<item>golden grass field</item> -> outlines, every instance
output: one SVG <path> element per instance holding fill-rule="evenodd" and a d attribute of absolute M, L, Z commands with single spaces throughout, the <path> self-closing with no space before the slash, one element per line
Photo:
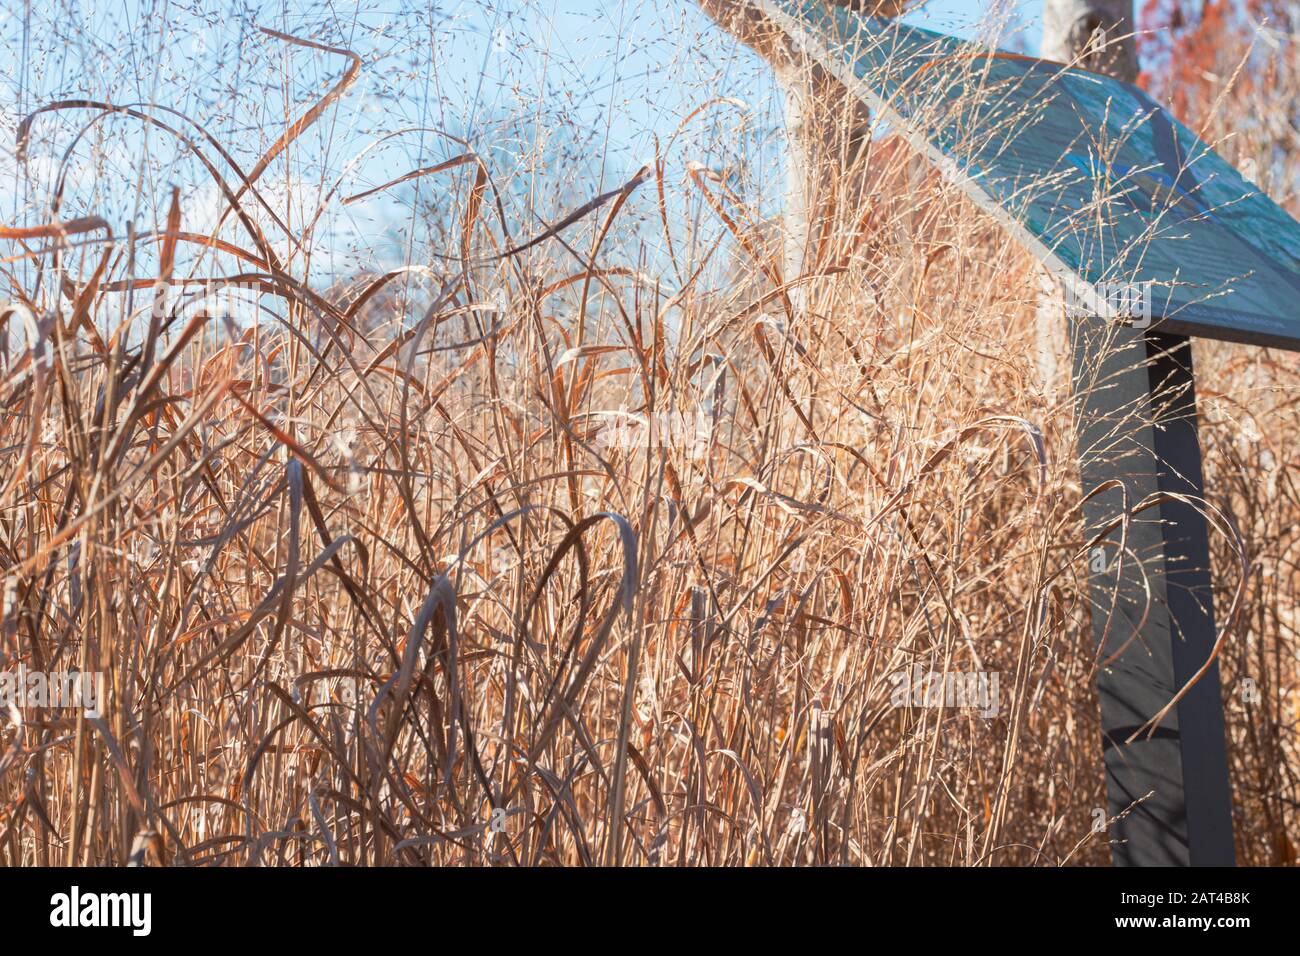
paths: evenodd
<path fill-rule="evenodd" d="M 510 219 L 489 162 L 468 147 L 417 175 L 460 183 L 444 224 L 448 242 L 424 265 L 321 284 L 258 181 L 347 95 L 351 66 L 328 96 L 284 121 L 258 163 L 232 170 L 214 143 L 185 128 L 222 183 L 225 213 L 218 232 L 187 229 L 187 196 L 161 188 L 157 226 L 125 235 L 88 209 L 58 209 L 2 228 L 6 345 L 0 360 L 0 653 L 6 669 L 103 671 L 108 682 L 102 717 L 51 709 L 0 714 L 0 864 L 235 865 L 1105 865 L 1111 857 L 1092 810 L 1105 805 L 1070 384 L 1035 352 L 1045 293 L 1038 264 L 890 138 L 869 150 L 870 202 L 826 243 L 811 278 L 783 276 L 771 229 L 723 179 L 673 153 L 559 227 Z M 1202 441 L 1211 503 L 1234 519 L 1245 553 L 1213 540 L 1221 609 L 1248 574 L 1221 653 L 1240 863 L 1293 865 L 1300 782 L 1298 687 L 1300 368 L 1283 352 L 1197 343 Z M 1226 94 L 1191 123 L 1232 158 L 1265 157 L 1287 133 L 1239 123 L 1295 85 L 1287 62 L 1264 91 Z M 914 668 L 1000 675 L 998 714 L 893 705 L 891 675 Z M 697 190 L 727 234 L 726 252 L 697 241 L 663 196 L 666 184 Z M 252 282 L 272 305 L 251 323 L 183 298 Z M 667 256 L 644 261 L 619 236 L 634 196 Z M 414 273 L 431 289 L 415 310 L 398 291 Z M 732 256 L 727 284 L 702 281 L 713 256 Z M 141 108 L 156 137 L 184 123 Z M 1262 692 L 1244 703 L 1243 679 Z"/>

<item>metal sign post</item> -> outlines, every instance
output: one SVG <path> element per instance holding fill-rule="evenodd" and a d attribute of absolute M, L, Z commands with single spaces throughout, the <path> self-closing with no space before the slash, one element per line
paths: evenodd
<path fill-rule="evenodd" d="M 757 0 L 768 17 L 813 59 L 882 117 L 1057 276 L 1082 312 L 1071 323 L 1084 520 L 1095 535 L 1111 529 L 1089 560 L 1093 628 L 1101 664 L 1098 680 L 1114 862 L 1123 865 L 1231 865 L 1234 861 L 1231 802 L 1215 633 L 1203 484 L 1189 339 L 1190 335 L 1300 350 L 1300 225 L 1141 90 L 1121 81 L 852 12 L 812 0 Z M 1109 296 L 1114 287 L 1142 292 L 1147 322 L 1134 323 L 1132 295 Z"/>
<path fill-rule="evenodd" d="M 1120 865 L 1234 865 L 1231 803 L 1218 668 L 1215 662 L 1150 734 L 1143 726 L 1168 703 L 1210 657 L 1215 641 L 1207 526 L 1202 511 L 1173 495 L 1204 497 L 1189 340 L 1183 337 L 1138 331 L 1091 317 L 1078 317 L 1071 324 L 1075 387 L 1078 397 L 1078 449 L 1082 488 L 1103 490 L 1083 503 L 1088 530 L 1098 533 L 1144 500 L 1155 502 L 1108 535 L 1106 544 L 1089 555 L 1092 626 L 1102 663 L 1097 677 L 1114 863 Z"/>

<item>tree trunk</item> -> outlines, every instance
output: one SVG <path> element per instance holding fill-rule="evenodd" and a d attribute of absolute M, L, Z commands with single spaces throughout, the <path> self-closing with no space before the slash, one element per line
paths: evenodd
<path fill-rule="evenodd" d="M 1041 54 L 1044 58 L 1074 65 L 1130 82 L 1137 78 L 1137 63 L 1132 0 L 1045 0 L 1043 15 L 1043 34 Z"/>
<path fill-rule="evenodd" d="M 786 35 L 751 4 L 741 0 L 700 0 L 700 7 L 719 24 L 771 64 L 783 96 L 787 145 L 781 267 L 786 282 L 815 270 L 830 241 L 839 233 L 839 225 L 853 216 L 861 173 L 854 162 L 869 122 L 868 109 L 821 68 L 798 53 Z M 908 0 L 829 0 L 832 4 L 883 17 L 898 16 Z M 792 297 L 802 300 L 798 289 Z"/>
<path fill-rule="evenodd" d="M 820 176 L 816 130 L 815 111 L 810 101 L 808 85 L 800 77 L 798 68 L 793 64 L 786 64 L 776 68 L 776 78 L 782 94 L 786 142 L 784 198 L 782 216 L 782 269 L 787 282 L 802 274 L 805 251 L 815 241 L 812 224 L 815 219 Z"/>
<path fill-rule="evenodd" d="M 1130 82 L 1135 81 L 1138 73 L 1133 21 L 1133 0 L 1045 0 L 1041 52 L 1043 58 L 1072 65 Z M 1042 278 L 1044 290 L 1037 312 L 1036 357 L 1045 392 L 1052 396 L 1069 387 L 1065 376 L 1069 366 L 1064 354 L 1068 344 L 1062 328 L 1063 298 L 1058 282 L 1043 269 Z"/>

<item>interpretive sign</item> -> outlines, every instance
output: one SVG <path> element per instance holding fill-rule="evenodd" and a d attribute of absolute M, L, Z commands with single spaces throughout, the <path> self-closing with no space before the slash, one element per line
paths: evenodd
<path fill-rule="evenodd" d="M 1300 225 L 1140 88 L 1105 76 L 995 49 L 914 27 L 856 15 L 843 8 L 808 0 L 763 0 L 764 9 L 803 49 L 870 106 L 899 121 L 903 133 L 1042 259 L 1096 313 L 1108 317 L 1138 304 L 1166 332 L 1300 349 Z"/>

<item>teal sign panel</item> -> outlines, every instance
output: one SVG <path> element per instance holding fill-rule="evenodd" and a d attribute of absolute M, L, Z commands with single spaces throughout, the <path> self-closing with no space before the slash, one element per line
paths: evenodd
<path fill-rule="evenodd" d="M 867 17 L 813 0 L 760 0 L 766 12 L 799 46 L 925 153 L 977 203 L 993 215 L 1065 282 L 1081 304 L 1104 316 L 1149 319 L 1165 331 L 1300 350 L 1300 225 L 1139 87 L 1113 79 L 894 22 Z"/>

